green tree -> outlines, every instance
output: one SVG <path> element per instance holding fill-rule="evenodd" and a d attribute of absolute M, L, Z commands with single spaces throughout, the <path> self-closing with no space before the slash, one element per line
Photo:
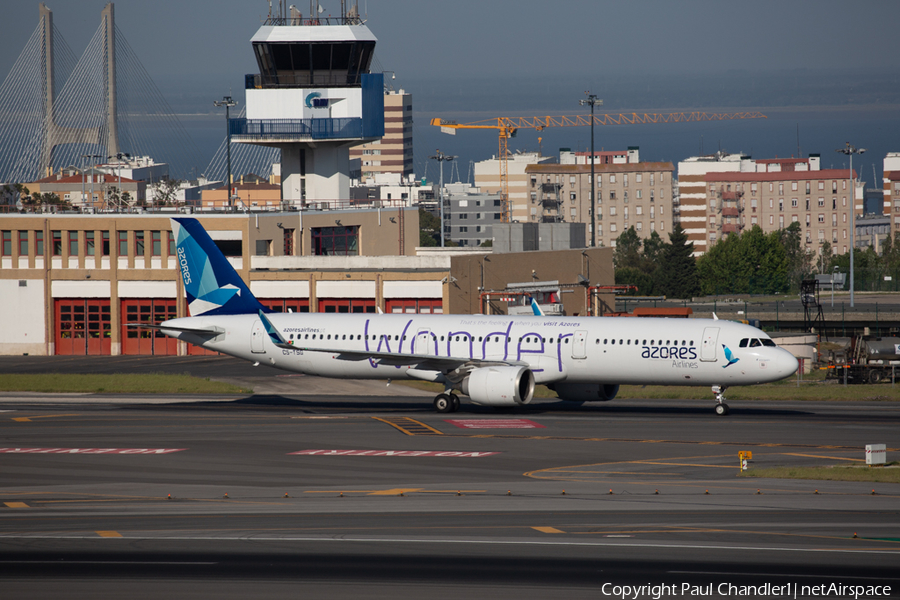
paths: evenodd
<path fill-rule="evenodd" d="M 640 269 L 643 258 L 641 254 L 642 246 L 642 241 L 632 225 L 616 238 L 616 244 L 613 258 L 615 269 L 630 268 L 635 268 Z"/>
<path fill-rule="evenodd" d="M 615 283 L 618 285 L 634 285 L 638 288 L 637 291 L 630 291 L 625 295 L 635 295 L 646 296 L 654 294 L 655 286 L 654 281 L 652 276 L 640 269 L 631 267 L 626 267 L 615 270 Z"/>
<path fill-rule="evenodd" d="M 440 220 L 429 212 L 422 208 L 419 208 L 420 238 L 419 245 L 422 247 L 435 247 L 439 245 L 440 235 Z"/>
<path fill-rule="evenodd" d="M 663 250 L 666 244 L 656 231 L 654 230 L 649 237 L 643 240 L 643 248 L 644 270 L 651 273 L 662 256 Z"/>
<path fill-rule="evenodd" d="M 181 180 L 164 177 L 152 185 L 153 195 L 153 206 L 159 207 L 166 206 L 171 206 L 175 204 L 177 195 L 181 182 Z"/>
<path fill-rule="evenodd" d="M 789 286 L 791 291 L 799 291 L 801 281 L 809 276 L 812 271 L 812 255 L 806 251 L 801 240 L 801 223 L 794 221 L 787 228 L 780 230 L 780 238 L 787 256 Z"/>
<path fill-rule="evenodd" d="M 693 243 L 688 242 L 687 235 L 681 225 L 676 225 L 669 237 L 670 242 L 664 248 L 661 259 L 654 273 L 654 280 L 659 292 L 669 297 L 680 298 L 691 298 L 699 292 L 699 283 L 696 262 L 692 255 L 694 250 Z"/>
<path fill-rule="evenodd" d="M 730 234 L 713 245 L 697 262 L 698 273 L 700 278 L 701 294 L 765 294 L 782 293 L 788 290 L 787 275 L 788 269 L 786 252 L 781 240 L 781 232 L 765 234 L 759 226 L 754 226 L 740 235 Z"/>

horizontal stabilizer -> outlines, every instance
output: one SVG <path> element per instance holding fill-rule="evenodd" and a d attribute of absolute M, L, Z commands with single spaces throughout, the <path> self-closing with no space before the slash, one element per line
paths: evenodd
<path fill-rule="evenodd" d="M 224 329 L 220 327 L 195 327 L 169 326 L 161 324 L 133 323 L 127 323 L 126 327 L 173 331 L 198 334 L 201 335 L 216 335 L 225 333 Z"/>

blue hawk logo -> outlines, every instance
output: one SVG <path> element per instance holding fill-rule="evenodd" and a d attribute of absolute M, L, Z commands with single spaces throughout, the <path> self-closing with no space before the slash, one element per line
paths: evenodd
<path fill-rule="evenodd" d="M 725 368 L 739 361 L 739 358 L 735 358 L 731 350 L 727 346 L 723 344 L 724 351 L 726 360 L 728 360 L 727 364 L 722 367 Z"/>

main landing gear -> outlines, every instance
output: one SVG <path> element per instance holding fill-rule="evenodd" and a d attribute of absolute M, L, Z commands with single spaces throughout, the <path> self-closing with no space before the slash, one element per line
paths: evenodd
<path fill-rule="evenodd" d="M 436 395 L 433 402 L 435 410 L 440 413 L 448 413 L 455 412 L 459 409 L 460 405 L 459 397 L 451 392 L 447 392 Z"/>
<path fill-rule="evenodd" d="M 727 387 L 715 385 L 711 387 L 714 394 L 715 394 L 717 403 L 715 407 L 715 411 L 717 415 L 724 416 L 729 414 L 729 407 L 725 402 L 725 398 L 724 394 Z"/>

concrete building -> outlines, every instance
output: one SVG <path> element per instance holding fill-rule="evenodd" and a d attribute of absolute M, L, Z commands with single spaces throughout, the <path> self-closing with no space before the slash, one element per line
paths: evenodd
<path fill-rule="evenodd" d="M 843 254 L 849 250 L 851 224 L 854 207 L 858 215 L 863 211 L 863 184 L 856 179 L 855 194 L 850 189 L 850 174 L 848 169 L 820 169 L 820 159 L 816 153 L 804 158 L 754 160 L 747 156 L 722 154 L 712 156 L 694 157 L 678 163 L 680 220 L 695 248 L 695 256 L 701 255 L 714 243 L 730 233 L 738 233 L 757 224 L 767 233 L 788 227 L 792 222 L 800 223 L 803 242 L 807 251 L 819 254 L 823 242 L 828 241 L 834 253 Z"/>
<path fill-rule="evenodd" d="M 603 154 L 596 157 L 594 167 L 595 176 L 597 239 L 598 245 L 612 247 L 620 233 L 633 226 L 640 237 L 649 237 L 654 231 L 664 238 L 670 232 L 677 217 L 677 204 L 674 193 L 674 165 L 669 162 L 639 162 L 636 147 L 626 153 L 607 153 L 611 158 L 617 154 L 635 161 L 604 161 Z M 563 152 L 559 164 L 532 165 L 526 168 L 528 179 L 529 206 L 543 222 L 584 223 L 586 239 L 590 239 L 591 208 L 590 204 L 591 170 L 588 153 L 571 153 Z"/>
<path fill-rule="evenodd" d="M 492 255 L 488 252 L 434 249 L 417 256 L 418 210 L 411 208 L 374 210 L 235 213 L 196 215 L 228 259 L 264 305 L 275 311 L 328 312 L 477 313 L 482 290 L 505 290 L 510 283 L 531 281 L 535 273 L 558 280 L 561 289 L 578 292 L 563 294 L 568 314 L 584 314 L 586 291 L 578 274 L 601 286 L 613 283 L 611 251 L 598 249 L 584 256 L 581 251 Z M 0 354 L 194 354 L 206 352 L 151 331 L 126 326 L 130 323 L 155 323 L 187 313 L 168 213 L 158 212 L 139 214 L 108 213 L 93 215 L 12 214 L 0 217 L 0 295 L 13 318 L 0 319 Z M 504 312 L 505 304 L 499 303 L 492 312 Z M 601 298 L 607 308 L 613 297 Z"/>
<path fill-rule="evenodd" d="M 655 231 L 664 236 L 670 231 L 678 216 L 677 197 L 674 192 L 674 165 L 667 162 L 640 163 L 638 146 L 624 151 L 596 151 L 593 158 L 596 181 L 598 245 L 613 246 L 616 238 L 628 227 L 633 226 L 641 237 L 648 237 Z M 590 188 L 591 157 L 589 152 L 575 152 L 561 147 L 559 160 L 534 153 L 521 153 L 510 156 L 508 165 L 511 223 L 584 223 L 586 239 L 590 239 L 591 208 L 589 196 Z M 499 193 L 499 161 L 495 158 L 475 164 L 475 183 L 487 193 Z"/>
<path fill-rule="evenodd" d="M 858 216 L 856 219 L 856 229 L 855 242 L 856 248 L 865 249 L 871 245 L 877 254 L 882 254 L 884 240 L 892 235 L 891 228 L 891 215 L 873 215 Z"/>
<path fill-rule="evenodd" d="M 617 164 L 636 163 L 640 162 L 639 155 L 639 147 L 635 146 L 630 146 L 627 151 L 594 151 L 594 164 Z M 560 164 L 590 164 L 590 152 L 574 152 L 567 148 L 560 148 Z"/>
<path fill-rule="evenodd" d="M 485 194 L 477 187 L 464 183 L 445 184 L 444 199 L 445 239 L 451 240 L 464 247 L 476 247 L 493 238 L 492 225 L 501 223 L 501 203 L 499 194 Z"/>
<path fill-rule="evenodd" d="M 510 212 L 510 222 L 530 222 L 539 221 L 540 217 L 536 207 L 529 203 L 529 178 L 525 170 L 531 165 L 553 163 L 557 162 L 554 157 L 544 156 L 534 152 L 511 154 L 507 162 L 508 170 L 508 188 Z M 474 183 L 484 194 L 500 194 L 500 162 L 495 155 L 492 159 L 476 162 L 474 166 Z"/>
<path fill-rule="evenodd" d="M 884 203 L 883 214 L 891 216 L 892 230 L 895 232 L 900 231 L 900 152 L 892 152 L 887 154 L 883 160 L 883 179 Z"/>
<path fill-rule="evenodd" d="M 493 242 L 492 248 L 494 253 L 523 252 L 541 250 L 581 249 L 587 247 L 585 235 L 585 229 L 580 223 L 496 223 L 492 226 Z"/>
<path fill-rule="evenodd" d="M 363 182 L 353 181 L 350 190 L 350 199 L 354 201 L 364 200 L 369 201 L 391 201 L 392 205 L 398 201 L 405 202 L 408 207 L 423 200 L 433 199 L 435 191 L 433 185 L 424 185 L 412 176 L 405 177 L 395 173 L 379 173 Z"/>
<path fill-rule="evenodd" d="M 232 206 L 239 210 L 251 209 L 256 210 L 279 210 L 283 208 L 283 204 L 281 195 L 282 189 L 280 185 L 272 184 L 258 178 L 245 182 L 243 176 L 231 186 L 232 195 L 237 199 L 229 199 L 229 188 L 223 187 L 201 190 L 199 206 L 206 210 L 227 210 Z"/>
<path fill-rule="evenodd" d="M 406 179 L 414 179 L 414 174 L 412 96 L 402 89 L 395 91 L 391 89 L 384 94 L 384 135 L 379 139 L 350 149 L 351 164 L 359 164 L 358 171 L 351 169 L 351 177 L 364 182 L 369 179 L 373 179 L 382 174 L 390 173 L 399 175 Z"/>
<path fill-rule="evenodd" d="M 114 176 L 120 176 L 136 181 L 141 181 L 149 185 L 168 177 L 169 173 L 168 164 L 164 163 L 156 163 L 150 156 L 139 156 L 133 157 L 123 154 L 121 159 L 114 162 L 97 164 L 94 168 Z"/>
<path fill-rule="evenodd" d="M 61 199 L 69 202 L 76 209 L 104 210 L 118 206 L 141 204 L 146 200 L 146 182 L 133 180 L 117 174 L 112 174 L 98 168 L 87 169 L 83 171 L 69 167 L 42 179 L 24 184 L 32 194 L 54 193 Z"/>

